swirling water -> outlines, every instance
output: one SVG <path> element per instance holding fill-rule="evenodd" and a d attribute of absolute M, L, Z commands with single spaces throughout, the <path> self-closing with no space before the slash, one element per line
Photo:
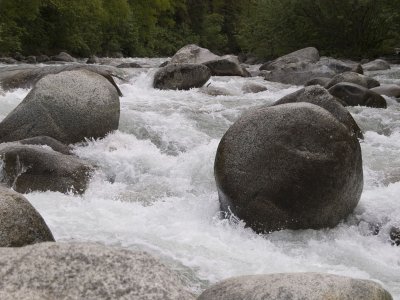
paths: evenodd
<path fill-rule="evenodd" d="M 211 85 L 228 89 L 233 96 L 208 96 L 195 89 L 188 91 L 161 91 L 153 89 L 151 85 L 155 69 L 147 68 L 133 72 L 129 82 L 119 83 L 122 91 L 120 129 L 101 140 L 92 140 L 73 148 L 76 154 L 95 163 L 99 168 L 84 195 L 77 196 L 51 192 L 26 194 L 26 196 L 43 216 L 58 241 L 90 241 L 136 249 L 144 249 L 159 257 L 167 264 L 178 271 L 195 293 L 200 293 L 204 288 L 217 281 L 236 275 L 289 272 L 318 271 L 374 280 L 383 284 L 396 299 L 400 299 L 400 247 L 392 246 L 388 239 L 391 226 L 400 226 L 400 104 L 394 98 L 386 98 L 390 106 L 386 110 L 361 107 L 350 108 L 350 111 L 365 133 L 362 143 L 365 184 L 360 204 L 349 218 L 333 229 L 292 231 L 286 230 L 266 235 L 257 235 L 236 219 L 226 220 L 220 218 L 218 199 L 213 176 L 213 163 L 219 141 L 226 130 L 245 110 L 257 105 L 270 103 L 300 88 L 265 81 L 261 78 L 212 77 Z M 25 97 L 29 90 L 17 90 L 9 93 L 0 92 L 0 121 Z M 372 73 L 383 82 L 400 82 L 400 67 L 395 67 L 390 71 Z M 244 94 L 240 88 L 248 81 L 264 84 L 269 90 L 256 94 Z M 372 234 L 370 223 L 380 226 L 379 235 Z M 160 60 L 142 60 L 150 65 L 156 65 Z"/>

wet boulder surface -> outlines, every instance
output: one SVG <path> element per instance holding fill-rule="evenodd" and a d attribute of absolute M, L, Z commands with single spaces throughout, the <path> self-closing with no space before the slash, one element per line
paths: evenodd
<path fill-rule="evenodd" d="M 356 84 L 364 87 L 369 89 L 380 86 L 380 84 L 376 79 L 360 74 L 353 72 L 345 72 L 340 74 L 339 74 L 332 78 L 330 82 L 326 85 L 326 88 L 330 89 L 329 88 L 339 83 L 343 83 L 343 82 Z"/>
<path fill-rule="evenodd" d="M 297 229 L 333 227 L 349 215 L 358 204 L 363 187 L 363 178 L 361 149 L 356 135 L 328 111 L 321 107 L 308 103 L 291 103 L 268 107 L 259 107 L 246 113 L 230 127 L 220 142 L 215 159 L 214 172 L 222 211 L 236 215 L 257 232 L 269 232 L 282 229 Z"/>

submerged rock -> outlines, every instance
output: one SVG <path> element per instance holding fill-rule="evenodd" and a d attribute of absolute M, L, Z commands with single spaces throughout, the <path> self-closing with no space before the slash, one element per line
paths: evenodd
<path fill-rule="evenodd" d="M 54 237 L 43 219 L 40 215 L 25 197 L 0 185 L 0 247 L 20 247 L 36 243 L 54 241 Z M 4 266 L 0 263 L 1 269 L 4 270 Z"/>
<path fill-rule="evenodd" d="M 363 178 L 361 149 L 356 135 L 328 111 L 316 105 L 307 103 L 292 103 L 268 107 L 260 107 L 249 111 L 231 126 L 222 139 L 217 150 L 214 169 L 221 209 L 226 212 L 234 214 L 257 232 L 269 232 L 282 229 L 316 229 L 335 226 L 352 212 L 358 203 L 363 187 Z"/>
<path fill-rule="evenodd" d="M 177 90 L 187 90 L 191 88 L 201 87 L 210 79 L 211 75 L 209 68 L 204 65 L 198 64 L 170 64 L 165 67 L 158 70 L 155 75 L 153 84 L 154 88 L 165 90 L 168 89 Z"/>
<path fill-rule="evenodd" d="M 329 93 L 336 97 L 340 99 L 345 106 L 364 106 L 376 108 L 386 108 L 387 106 L 386 100 L 379 94 L 364 87 L 353 83 L 342 82 L 335 85 L 329 88 Z"/>
<path fill-rule="evenodd" d="M 261 84 L 259 84 L 251 82 L 246 82 L 242 87 L 242 91 L 245 93 L 257 93 L 265 91 L 269 90 L 267 88 L 267 87 Z"/>
<path fill-rule="evenodd" d="M 0 248 L 0 290 L 0 298 L 5 300 L 12 299 L 26 300 L 53 299 L 83 299 L 90 300 L 113 299 L 170 300 L 194 300 L 195 298 L 187 289 L 178 275 L 147 253 L 139 251 L 132 251 L 93 244 L 53 243 L 43 243 L 18 249 Z"/>
<path fill-rule="evenodd" d="M 380 86 L 380 83 L 376 80 L 370 77 L 360 74 L 353 72 L 344 72 L 344 73 L 336 75 L 326 86 L 328 89 L 336 84 L 344 82 L 356 84 L 364 87 L 369 89 L 375 87 Z"/>
<path fill-rule="evenodd" d="M 364 138 L 361 130 L 351 115 L 348 111 L 340 102 L 340 100 L 332 96 L 325 88 L 317 86 L 310 86 L 288 95 L 282 98 L 273 104 L 273 106 L 290 103 L 294 103 L 305 102 L 320 106 L 328 111 L 339 121 L 343 124 L 354 134 L 359 138 Z"/>
<path fill-rule="evenodd" d="M 24 145 L 17 142 L 15 143 L 6 143 L 0 144 L 0 158 L 3 162 L 1 171 L 2 175 L 0 181 L 16 191 L 22 193 L 26 193 L 32 191 L 55 191 L 65 193 L 72 192 L 80 194 L 85 191 L 94 168 L 88 163 L 80 159 L 70 155 L 65 155 L 38 145 Z"/>
<path fill-rule="evenodd" d="M 384 60 L 380 59 L 379 59 L 372 61 L 362 65 L 365 71 L 373 71 L 386 70 L 390 69 L 390 64 Z"/>
<path fill-rule="evenodd" d="M 83 141 L 87 138 L 101 138 L 112 131 L 118 129 L 120 112 L 120 106 L 118 92 L 105 78 L 95 73 L 85 70 L 75 70 L 47 76 L 40 80 L 21 103 L 0 123 L 0 142 L 9 142 L 43 135 L 51 137 L 66 144 L 74 143 Z"/>
<path fill-rule="evenodd" d="M 245 299 L 260 300 L 305 300 L 320 300 L 324 299 L 328 300 L 393 300 L 392 296 L 378 283 L 368 280 L 364 280 L 330 274 L 316 273 L 283 273 L 279 274 L 244 276 L 228 279 L 216 284 L 202 293 L 197 300 L 241 300 Z"/>
<path fill-rule="evenodd" d="M 208 87 L 202 87 L 199 91 L 202 93 L 212 96 L 230 96 L 235 95 L 228 90 L 228 89 L 220 87 L 210 86 L 206 86 Z"/>

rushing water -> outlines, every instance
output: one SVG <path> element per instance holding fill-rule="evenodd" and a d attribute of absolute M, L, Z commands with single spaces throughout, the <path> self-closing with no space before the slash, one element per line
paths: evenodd
<path fill-rule="evenodd" d="M 220 218 L 218 200 L 213 175 L 213 162 L 220 138 L 243 111 L 253 106 L 270 103 L 300 88 L 267 82 L 261 78 L 213 77 L 210 82 L 214 86 L 227 88 L 234 96 L 208 96 L 195 89 L 188 91 L 159 91 L 151 87 L 154 68 L 133 71 L 130 81 L 120 85 L 122 92 L 120 130 L 102 139 L 75 146 L 75 154 L 100 166 L 83 197 L 50 192 L 25 195 L 43 216 L 58 241 L 92 241 L 135 249 L 144 249 L 161 258 L 166 264 L 179 271 L 182 277 L 196 293 L 219 280 L 237 275 L 288 272 L 317 271 L 375 280 L 383 284 L 396 299 L 400 299 L 400 247 L 392 246 L 389 240 L 389 228 L 394 225 L 400 226 L 400 104 L 388 97 L 389 109 L 375 109 L 360 107 L 350 108 L 351 113 L 365 133 L 365 140 L 361 142 L 364 163 L 365 185 L 361 200 L 353 215 L 334 229 L 292 231 L 286 230 L 266 235 L 257 235 L 236 219 L 224 220 Z M 22 100 L 28 91 L 17 90 L 9 93 L 0 93 L 0 120 Z M 268 86 L 268 91 L 256 94 L 242 94 L 241 87 L 250 80 Z M 393 70 L 372 74 L 385 82 L 400 82 L 400 68 L 396 66 Z M 381 228 L 379 235 L 373 235 L 369 224 L 378 224 Z M 161 60 L 141 60 L 142 64 L 157 65 Z"/>

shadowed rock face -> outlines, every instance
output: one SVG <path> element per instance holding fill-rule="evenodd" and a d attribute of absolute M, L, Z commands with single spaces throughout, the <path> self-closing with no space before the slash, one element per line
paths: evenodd
<path fill-rule="evenodd" d="M 214 169 L 221 207 L 223 211 L 232 212 L 257 232 L 269 232 L 285 228 L 296 229 L 333 227 L 350 214 L 356 206 L 360 198 L 363 186 L 362 160 L 360 147 L 357 137 L 344 125 L 325 109 L 309 103 L 291 103 L 268 107 L 257 108 L 245 114 L 231 126 L 220 142 L 217 152 Z"/>
<path fill-rule="evenodd" d="M 118 248 L 112 248 L 94 244 L 43 243 L 18 249 L 0 249 L 0 298 L 5 300 L 14 299 L 24 300 L 53 299 L 82 299 L 91 300 L 114 299 L 169 300 L 195 300 L 194 296 L 187 290 L 182 281 L 176 274 L 150 255 L 144 252 L 126 250 Z"/>
<path fill-rule="evenodd" d="M 228 279 L 218 283 L 205 291 L 200 296 L 197 300 L 241 300 L 245 299 L 260 300 L 275 300 L 279 299 L 286 300 L 320 300 L 324 299 L 335 300 L 392 300 L 392 296 L 380 285 L 372 281 L 356 279 L 348 277 L 319 273 L 282 273 L 278 274 L 244 276 Z"/>
<path fill-rule="evenodd" d="M 305 102 L 317 105 L 325 109 L 330 112 L 333 116 L 343 124 L 354 134 L 359 138 L 364 138 L 361 130 L 351 115 L 346 108 L 344 108 L 339 99 L 332 96 L 326 89 L 319 86 L 310 86 L 288 95 L 282 98 L 273 104 L 273 106 L 290 103 L 294 103 Z"/>
<path fill-rule="evenodd" d="M 71 149 L 69 146 L 65 145 L 58 141 L 50 137 L 46 136 L 36 136 L 38 137 L 29 138 L 22 140 L 18 141 L 18 143 L 25 145 L 37 145 L 48 146 L 53 150 L 60 153 L 67 155 L 71 155 Z"/>
<path fill-rule="evenodd" d="M 14 141 L 43 135 L 51 137 L 66 144 L 74 143 L 83 141 L 87 138 L 101 138 L 112 131 L 118 129 L 120 112 L 119 96 L 116 90 L 108 81 L 98 74 L 85 70 L 75 70 L 47 76 L 39 81 L 26 97 L 0 124 L 0 142 Z"/>
<path fill-rule="evenodd" d="M 26 193 L 32 191 L 56 191 L 66 193 L 71 191 L 77 193 L 84 193 L 94 168 L 86 162 L 71 155 L 65 155 L 45 148 L 41 146 L 28 145 L 24 145 L 17 143 L 4 143 L 0 145 L 0 159 L 3 161 L 2 166 L 2 177 L 0 181 L 20 193 Z"/>
<path fill-rule="evenodd" d="M 36 243 L 50 241 L 54 241 L 53 236 L 43 219 L 30 203 L 23 196 L 0 185 L 0 247 L 20 247 Z M 0 262 L 1 269 L 3 267 Z"/>
<path fill-rule="evenodd" d="M 386 100 L 380 95 L 377 93 L 359 85 L 345 82 L 341 82 L 328 89 L 329 93 L 341 100 L 342 104 L 346 106 L 364 106 L 376 108 L 386 108 L 387 106 Z"/>
<path fill-rule="evenodd" d="M 344 73 L 336 75 L 326 86 L 326 88 L 329 88 L 339 83 L 345 82 L 359 85 L 369 89 L 372 88 L 379 86 L 380 84 L 378 81 L 370 77 L 360 74 L 353 72 L 344 72 Z"/>
<path fill-rule="evenodd" d="M 168 89 L 177 90 L 187 90 L 191 88 L 201 87 L 210 79 L 211 75 L 210 69 L 204 65 L 198 64 L 169 64 L 169 65 L 157 71 L 155 75 L 153 84 L 154 88 L 165 90 Z"/>
<path fill-rule="evenodd" d="M 247 72 L 238 64 L 234 62 L 227 59 L 217 59 L 219 60 L 215 60 L 209 61 L 204 63 L 211 71 L 212 76 L 234 76 L 249 77 Z"/>

